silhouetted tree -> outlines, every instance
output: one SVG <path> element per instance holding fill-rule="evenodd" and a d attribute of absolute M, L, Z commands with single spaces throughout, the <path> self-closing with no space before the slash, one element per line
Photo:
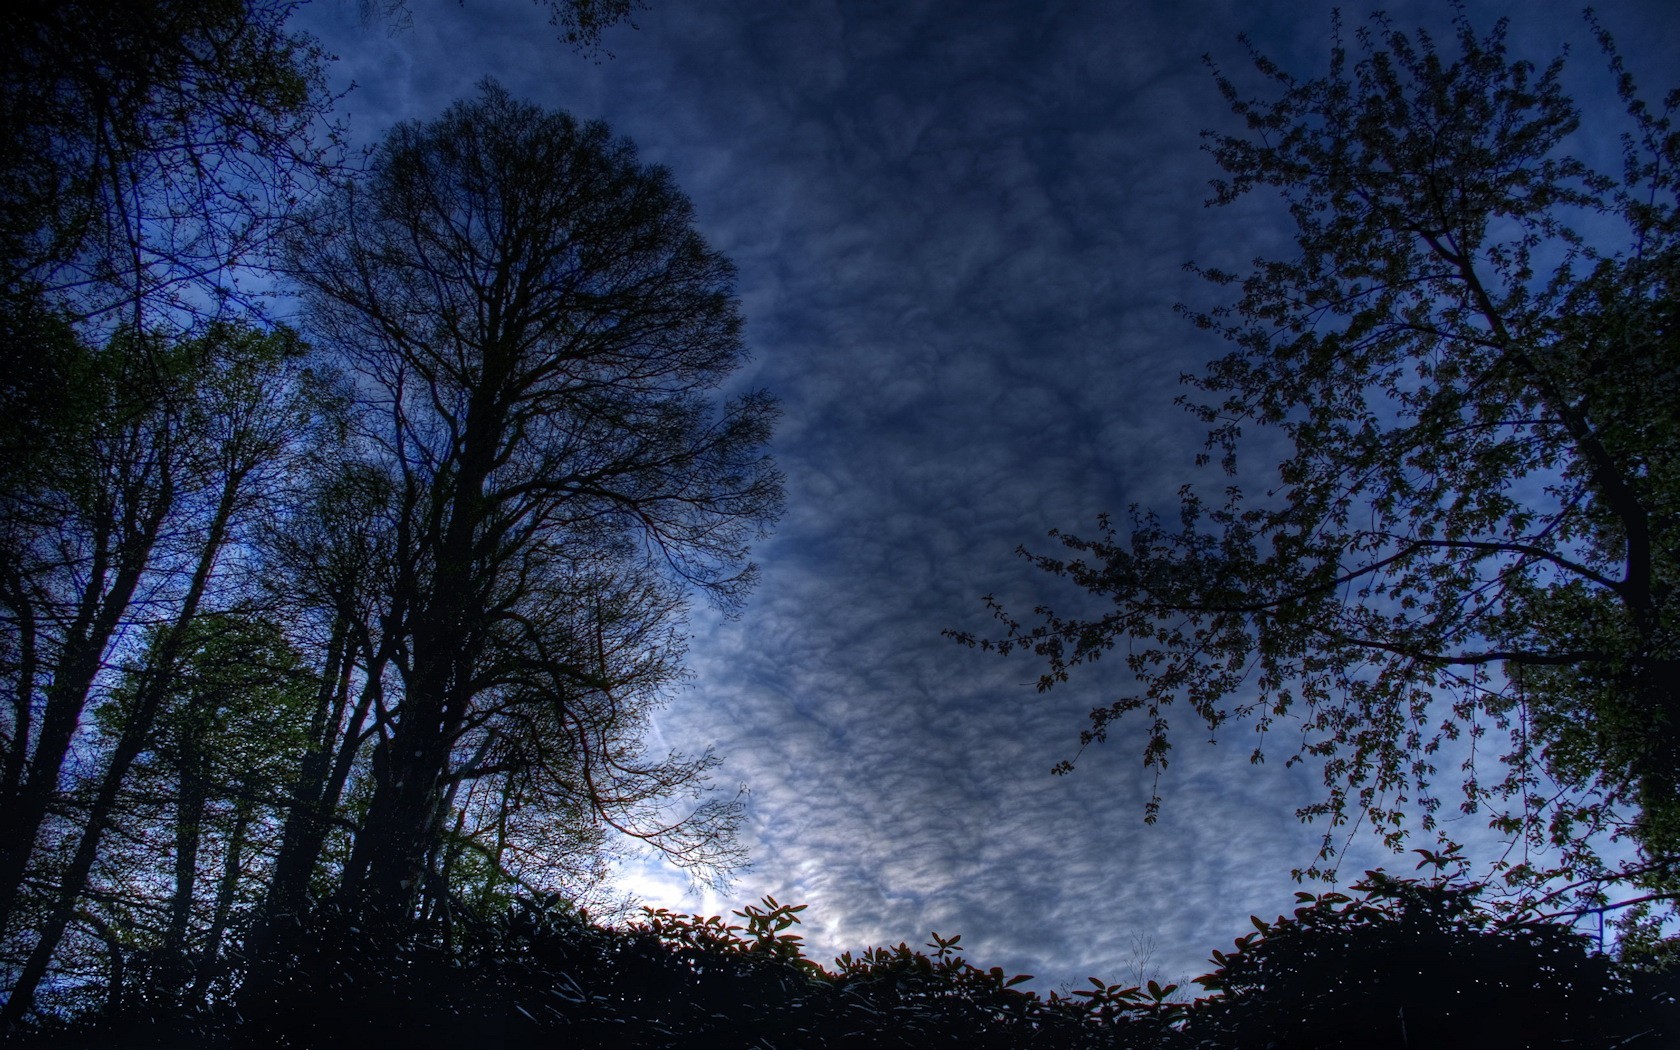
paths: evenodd
<path fill-rule="evenodd" d="M 288 335 L 265 336 L 228 320 L 255 305 L 238 282 L 327 166 L 331 130 L 318 127 L 328 105 L 313 44 L 284 30 L 292 4 L 262 0 L 97 2 L 24 0 L 0 11 L 0 351 L 0 442 L 7 464 L 0 472 L 0 667 L 9 700 L 0 732 L 5 751 L 0 797 L 0 933 L 12 986 L 0 1015 L 10 1022 L 27 1009 L 67 921 L 81 921 L 77 899 L 145 726 L 112 752 L 76 751 L 89 701 L 105 691 L 137 619 L 185 628 L 222 576 L 215 567 L 242 528 L 263 467 L 245 459 L 274 406 L 257 407 L 247 421 L 231 418 L 265 342 L 272 366 Z"/>
<path fill-rule="evenodd" d="M 391 745 L 426 740 L 410 702 L 415 640 L 447 649 L 420 659 L 423 697 L 460 668 L 480 677 L 457 685 L 480 700 L 468 718 L 438 727 L 424 870 L 434 907 L 452 900 L 451 879 L 496 895 L 498 880 L 532 877 L 540 865 L 513 859 L 529 835 L 565 835 L 571 871 L 597 873 L 603 821 L 660 843 L 685 860 L 726 857 L 734 806 L 712 802 L 674 823 L 653 819 L 674 790 L 694 788 L 711 762 L 640 753 L 640 720 L 680 671 L 682 586 L 692 582 L 731 603 L 749 580 L 744 537 L 773 517 L 780 480 L 759 453 L 771 410 L 762 394 L 715 406 L 705 395 L 741 354 L 726 265 L 688 233 L 686 203 L 620 146 L 603 171 L 631 215 L 621 238 L 584 247 L 624 258 L 548 265 L 547 276 L 578 280 L 564 321 L 618 329 L 571 332 L 562 353 L 597 354 L 590 366 L 558 365 L 574 415 L 562 424 L 495 374 L 480 385 L 500 405 L 471 413 L 467 481 L 570 468 L 570 517 L 558 524 L 545 497 L 499 492 L 487 518 L 450 472 L 420 481 L 437 428 L 411 442 L 399 403 L 394 457 L 369 440 L 370 404 L 346 415 L 330 382 L 308 393 L 291 332 L 255 328 L 268 250 L 329 173 L 335 145 L 315 42 L 286 29 L 293 3 L 264 0 L 21 1 L 0 15 L 0 461 L 0 907 L 6 1024 L 23 1016 L 56 964 L 62 990 L 106 977 L 113 1005 L 139 962 L 153 993 L 203 995 L 233 924 L 273 862 L 268 911 L 294 911 L 319 883 L 326 839 L 362 822 L 345 797 L 361 787 L 389 841 L 395 827 Z M 232 642 L 272 623 L 308 652 L 319 667 L 303 740 L 270 725 L 268 757 L 241 750 L 240 726 L 295 714 L 298 697 L 235 681 Z M 557 0 L 549 6 L 562 39 L 587 52 L 638 0 Z M 457 636 L 455 611 L 477 608 L 496 620 L 495 638 Z M 289 781 L 284 835 L 269 841 L 275 779 Z M 487 579 L 502 587 L 410 603 L 417 592 Z M 489 327 L 515 341 L 537 333 L 515 310 Z M 404 862 L 371 852 L 364 836 L 357 872 Z M 98 938 L 104 963 L 78 955 L 77 930 Z M 482 296 L 485 308 L 509 307 L 527 288 Z M 297 458 L 325 426 L 336 444 Z M 493 370 L 531 349 L 493 349 Z M 462 536 L 483 544 L 457 572 Z M 163 836 L 173 851 L 167 878 L 156 867 Z M 492 415 L 509 442 L 482 441 Z M 460 649 L 497 658 L 458 663 Z M 393 554 L 418 534 L 408 561 Z"/>
<path fill-rule="evenodd" d="M 131 769 L 112 822 L 123 843 L 106 854 L 92 879 L 105 881 L 108 890 L 87 909 L 106 902 L 135 929 L 133 948 L 145 970 L 130 992 L 168 1003 L 198 1002 L 224 968 L 222 952 L 237 911 L 246 911 L 262 888 L 257 876 L 271 853 L 282 791 L 298 762 L 314 684 L 299 655 L 273 624 L 245 610 L 201 616 L 189 625 L 176 672 L 165 682 L 149 739 Z M 113 739 L 123 737 L 146 682 L 149 652 L 130 667 L 125 681 L 97 711 L 102 732 Z M 155 631 L 149 651 L 165 638 Z"/>
<path fill-rule="evenodd" d="M 263 578 L 275 608 L 283 611 L 290 635 L 314 654 L 319 673 L 302 757 L 290 784 L 282 842 L 271 873 L 262 913 L 271 919 L 297 916 L 307 911 L 329 836 L 345 827 L 341 807 L 369 740 L 377 730 L 376 708 L 382 705 L 391 650 L 385 643 L 380 604 L 394 572 L 393 484 L 388 476 L 348 454 L 342 409 L 349 404 L 348 393 L 337 389 L 326 401 L 326 427 L 321 440 L 313 441 L 290 505 L 266 524 L 259 546 L 263 553 Z"/>
<path fill-rule="evenodd" d="M 331 134 L 318 126 L 324 148 L 309 141 L 329 105 L 314 43 L 284 28 L 293 4 L 274 0 L 140 0 L 118 4 L 78 0 L 18 0 L 0 12 L 0 285 L 0 308 L 26 311 L 37 300 L 78 320 L 125 323 L 139 330 L 215 314 L 233 301 L 251 302 L 239 291 L 238 267 L 252 265 L 330 160 Z M 7 353 L 26 352 L 14 342 Z"/>
<path fill-rule="evenodd" d="M 17 905 L 32 867 L 39 871 L 44 826 L 76 780 L 92 793 L 65 833 L 75 844 L 70 860 L 48 880 L 36 936 L 0 1016 L 8 1024 L 26 1011 L 82 894 L 131 764 L 143 751 L 184 660 L 199 615 L 236 604 L 241 590 L 229 584 L 239 558 L 233 553 L 276 489 L 306 409 L 298 399 L 300 348 L 292 334 L 213 324 L 203 337 L 171 344 L 125 331 L 97 351 L 71 339 L 56 366 L 66 374 L 68 394 L 39 429 L 50 438 L 10 474 L 3 519 L 4 609 L 18 629 L 14 656 L 3 665 L 15 695 L 5 728 L 5 793 L 0 798 L 0 923 L 10 948 L 24 943 Z M 117 739 L 82 757 L 84 770 L 67 785 L 72 749 L 91 701 L 113 684 L 106 672 L 123 645 L 123 629 L 140 619 L 158 630 Z"/>
<path fill-rule="evenodd" d="M 1227 178 L 1214 184 L 1218 204 L 1270 186 L 1289 203 L 1299 254 L 1258 263 L 1248 276 L 1203 271 L 1237 298 L 1231 306 L 1189 317 L 1235 345 L 1192 383 L 1210 399 L 1192 408 L 1210 427 L 1208 450 L 1233 474 L 1244 425 L 1281 430 L 1291 449 L 1260 498 L 1235 482 L 1216 505 L 1186 491 L 1177 527 L 1136 512 L 1128 535 L 1103 520 L 1094 540 L 1062 535 L 1069 557 L 1027 555 L 1038 568 L 1085 588 L 1101 607 L 1089 615 L 1044 614 L 1028 627 L 996 607 L 1008 633 L 986 646 L 1033 651 L 1047 663 L 1040 689 L 1065 681 L 1076 667 L 1117 650 L 1138 689 L 1093 712 L 1084 743 L 1103 740 L 1114 722 L 1136 709 L 1149 726 L 1144 760 L 1158 771 L 1167 763 L 1169 707 L 1182 703 L 1212 730 L 1236 719 L 1262 731 L 1290 718 L 1291 761 L 1321 761 L 1329 796 L 1303 816 L 1372 821 L 1397 846 L 1411 821 L 1435 828 L 1437 764 L 1459 740 L 1484 758 L 1466 767 L 1463 807 L 1493 806 L 1493 826 L 1528 847 L 1556 846 L 1557 864 L 1509 871 L 1536 903 L 1551 878 L 1591 894 L 1610 880 L 1634 880 L 1663 895 L 1680 890 L 1680 620 L 1680 408 L 1677 280 L 1680 276 L 1680 134 L 1643 103 L 1603 34 L 1628 119 L 1623 172 L 1604 176 L 1567 152 L 1581 115 L 1561 87 L 1562 59 L 1541 69 L 1506 55 L 1504 22 L 1482 37 L 1459 15 L 1452 54 L 1379 18 L 1356 34 L 1357 58 L 1337 43 L 1327 76 L 1301 80 L 1256 55 L 1274 96 L 1251 101 L 1223 74 L 1217 82 L 1248 131 L 1208 139 Z M 1592 843 L 1605 832 L 1632 836 L 1643 854 L 1623 865 L 1597 854 Z"/>
<path fill-rule="evenodd" d="M 352 909 L 400 925 L 410 918 L 442 836 L 452 789 L 463 780 L 514 774 L 517 767 L 570 770 L 564 789 L 604 819 L 695 863 L 726 842 L 733 805 L 708 802 L 690 819 L 654 821 L 647 805 L 697 781 L 709 762 L 640 757 L 634 729 L 656 686 L 671 680 L 679 607 L 671 588 L 695 585 L 729 607 L 752 582 L 745 546 L 776 514 L 781 479 L 762 451 L 774 410 L 762 392 L 720 402 L 709 394 L 743 356 L 730 265 L 693 232 L 691 208 L 662 169 L 646 167 L 603 127 L 515 102 L 497 86 L 432 122 L 398 126 L 376 156 L 369 181 L 340 188 L 292 244 L 289 266 L 307 304 L 312 330 L 351 377 L 357 401 L 347 431 L 355 455 L 388 486 L 389 561 L 377 592 L 378 639 L 360 659 L 386 673 L 369 742 L 371 794 L 342 882 Z M 529 750 L 534 729 L 564 761 Z"/>

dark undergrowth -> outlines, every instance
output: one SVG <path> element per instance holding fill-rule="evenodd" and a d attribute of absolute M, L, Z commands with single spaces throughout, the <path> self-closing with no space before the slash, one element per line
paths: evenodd
<path fill-rule="evenodd" d="M 738 913 L 745 925 L 654 910 L 628 928 L 609 928 L 554 902 L 522 901 L 490 921 L 458 921 L 449 929 L 385 937 L 326 911 L 292 925 L 260 986 L 254 977 L 206 1003 L 185 1005 L 145 966 L 131 970 L 125 995 L 72 1019 L 50 1018 L 11 1034 L 10 1044 L 43 1048 L 441 1048 L 479 1050 L 574 1047 L 1274 1047 L 1666 1047 L 1680 1045 L 1674 971 L 1615 963 L 1566 927 L 1542 923 L 1501 925 L 1476 903 L 1474 889 L 1376 877 L 1362 885 L 1362 896 L 1305 896 L 1293 916 L 1255 924 L 1200 982 L 1207 995 L 1192 1002 L 1171 986 L 1122 987 L 1093 979 L 1082 992 L 1041 996 L 999 969 L 984 969 L 963 959 L 958 939 L 937 936 L 921 952 L 902 944 L 843 956 L 824 968 L 803 957 L 796 929 L 800 908 L 767 901 Z"/>

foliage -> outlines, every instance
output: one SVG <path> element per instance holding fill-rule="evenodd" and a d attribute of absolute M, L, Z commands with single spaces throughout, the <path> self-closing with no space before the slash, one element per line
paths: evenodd
<path fill-rule="evenodd" d="M 106 983 L 110 999 L 122 1001 L 138 996 L 162 997 L 166 1002 L 203 999 L 221 975 L 227 932 L 252 908 L 253 885 L 245 876 L 271 854 L 282 788 L 302 751 L 308 708 L 318 685 L 277 627 L 254 616 L 222 613 L 204 615 L 189 625 L 178 670 L 171 676 L 144 748 L 128 774 L 116 821 L 120 845 L 105 852 L 85 908 L 89 918 L 113 924 L 125 913 L 126 979 L 113 974 Z M 104 736 L 121 738 L 146 686 L 144 677 L 156 664 L 142 659 L 127 668 L 124 682 L 94 711 Z M 148 651 L 163 643 L 162 632 L 153 630 Z M 128 886 L 126 894 L 109 892 L 112 884 Z"/>
<path fill-rule="evenodd" d="M 74 0 L 19 0 L 0 14 L 0 133 L 6 144 L 0 163 L 0 309 L 26 311 L 39 299 L 75 319 L 153 328 L 168 321 L 213 318 L 228 304 L 254 302 L 238 287 L 237 267 L 253 265 L 330 162 L 334 145 L 310 142 L 331 102 L 324 90 L 320 54 L 309 39 L 288 33 L 284 25 L 293 5 L 282 0 L 136 0 L 119 4 Z M 8 343 L 8 353 L 22 352 L 27 344 Z"/>
<path fill-rule="evenodd" d="M 1351 888 L 1359 895 L 1299 893 L 1294 915 L 1269 922 L 1253 917 L 1254 931 L 1236 939 L 1234 951 L 1212 953 L 1217 969 L 1197 982 L 1219 996 L 1202 1001 L 1189 1030 L 1225 1045 L 1264 1045 L 1274 1041 L 1302 1047 L 1648 1045 L 1666 1045 L 1678 1032 L 1674 981 L 1651 981 L 1617 967 L 1608 956 L 1588 951 L 1588 938 L 1562 924 L 1506 921 L 1478 901 L 1482 888 L 1446 874 L 1423 880 L 1394 878 L 1377 869 Z M 1420 850 L 1419 867 L 1454 868 L 1463 858 Z"/>
<path fill-rule="evenodd" d="M 470 935 L 450 948 L 423 932 L 374 931 L 359 925 L 353 915 L 327 910 L 309 917 L 310 936 L 287 940 L 303 948 L 286 962 L 287 977 L 259 1001 L 243 1001 L 238 1016 L 214 1010 L 190 1016 L 168 1011 L 86 1018 L 67 1032 L 38 1031 L 40 1042 L 97 1035 L 181 1046 L 260 1045 L 357 1046 L 376 1038 L 419 1047 L 452 1045 L 465 1037 L 510 1047 L 549 1045 L 558 1037 L 569 1045 L 615 1047 L 692 1045 L 909 1046 L 924 1043 L 993 1047 L 1154 1045 L 1146 1040 L 1117 1043 L 1115 1018 L 1088 1012 L 1066 999 L 1049 1002 L 1009 986 L 1025 980 L 971 967 L 953 949 L 958 938 L 935 938 L 933 958 L 902 945 L 837 960 L 834 973 L 802 958 L 790 929 L 802 908 L 767 900 L 734 913 L 748 924 L 654 911 L 621 930 L 602 926 L 556 899 L 521 898 L 505 914 L 473 923 Z M 1147 1033 L 1171 1035 L 1152 1024 Z"/>
<path fill-rule="evenodd" d="M 1005 636 L 971 643 L 1042 658 L 1041 691 L 1115 650 L 1138 688 L 1093 711 L 1083 744 L 1104 741 L 1115 721 L 1139 711 L 1148 736 L 1142 757 L 1160 776 L 1170 752 L 1169 709 L 1182 705 L 1212 732 L 1231 722 L 1252 727 L 1265 743 L 1287 724 L 1288 762 L 1320 764 L 1328 795 L 1300 815 L 1328 820 L 1322 858 L 1334 855 L 1336 829 L 1372 824 L 1398 849 L 1413 830 L 1436 831 L 1446 799 L 1438 775 L 1461 766 L 1463 812 L 1482 811 L 1517 847 L 1504 872 L 1538 906 L 1544 885 L 1572 884 L 1592 907 L 1606 884 L 1630 880 L 1672 894 L 1680 848 L 1680 578 L 1680 359 L 1675 310 L 1680 263 L 1680 139 L 1667 112 L 1647 107 L 1601 31 L 1626 114 L 1623 171 L 1607 176 L 1570 153 L 1581 114 L 1563 89 L 1561 58 L 1542 68 L 1507 56 L 1504 23 L 1479 36 L 1460 11 L 1449 46 L 1377 18 L 1334 49 L 1327 75 L 1299 80 L 1259 54 L 1253 58 L 1270 94 L 1249 99 L 1233 77 L 1216 79 L 1247 132 L 1209 136 L 1209 150 L 1227 176 L 1214 184 L 1217 205 L 1272 188 L 1290 209 L 1298 253 L 1256 263 L 1248 275 L 1202 270 L 1234 303 L 1188 317 L 1234 346 L 1191 382 L 1206 398 L 1190 407 L 1210 428 L 1204 463 L 1216 457 L 1233 479 L 1216 502 L 1185 488 L 1176 526 L 1134 507 L 1129 533 L 1103 517 L 1095 539 L 1058 535 L 1069 556 L 1025 555 L 1034 566 L 1089 593 L 1095 610 L 1068 616 L 1043 607 L 1028 626 L 991 601 Z M 1288 451 L 1263 489 L 1237 463 L 1245 426 L 1279 433 Z M 1619 866 L 1598 851 L 1608 836 L 1633 839 L 1642 855 Z"/>
<path fill-rule="evenodd" d="M 1124 988 L 1092 978 L 1090 991 L 1044 997 L 1019 986 L 1028 979 L 965 961 L 958 936 L 933 935 L 925 953 L 902 944 L 844 954 L 826 968 L 804 958 L 793 930 L 804 907 L 765 900 L 732 913 L 742 923 L 651 908 L 625 927 L 604 926 L 557 898 L 521 897 L 500 913 L 470 918 L 448 939 L 439 928 L 379 929 L 329 905 L 302 920 L 309 935 L 286 940 L 297 949 L 262 999 L 242 999 L 239 1012 L 131 1002 L 124 1012 L 95 1012 L 74 1023 L 40 1026 L 28 1033 L 26 1045 L 241 1046 L 354 1047 L 378 1040 L 425 1048 L 473 1042 L 507 1047 L 780 1046 L 1176 1047 L 1458 1045 L 1505 1046 L 1659 1046 L 1677 1030 L 1676 981 L 1619 968 L 1566 927 L 1542 923 L 1502 924 L 1476 902 L 1476 891 L 1449 878 L 1395 879 L 1373 871 L 1356 895 L 1305 896 L 1294 916 L 1256 924 L 1201 982 L 1216 993 L 1192 1003 L 1175 1000 L 1170 987 Z"/>
<path fill-rule="evenodd" d="M 63 393 L 40 404 L 18 404 L 0 426 L 49 438 L 12 461 L 0 499 L 0 606 L 10 627 L 3 670 L 11 700 L 0 724 L 5 751 L 0 787 L 0 929 L 5 930 L 6 963 L 23 967 L 4 1009 L 7 1021 L 23 1008 L 71 919 L 86 914 L 77 907 L 132 765 L 145 749 L 174 675 L 189 652 L 196 617 L 240 604 L 237 550 L 253 519 L 269 509 L 302 419 L 300 349 L 293 332 L 219 323 L 184 341 L 121 329 L 100 348 L 73 337 L 60 344 L 45 371 L 66 381 Z M 109 669 L 123 661 L 149 627 L 152 642 L 119 733 L 95 743 L 84 730 L 84 715 L 117 685 Z M 31 949 L 21 934 L 32 926 L 39 936 Z"/>

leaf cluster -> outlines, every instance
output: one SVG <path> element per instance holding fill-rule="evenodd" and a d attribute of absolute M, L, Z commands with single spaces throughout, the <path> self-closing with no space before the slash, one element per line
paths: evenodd
<path fill-rule="evenodd" d="M 1504 21 L 1480 34 L 1460 7 L 1449 40 L 1401 30 L 1380 15 L 1345 39 L 1338 20 L 1327 73 L 1302 79 L 1253 52 L 1259 92 L 1215 69 L 1220 91 L 1245 128 L 1206 139 L 1222 172 L 1210 203 L 1224 205 L 1261 190 L 1276 192 L 1295 234 L 1294 252 L 1255 260 L 1246 274 L 1201 268 L 1225 304 L 1180 312 L 1231 347 L 1195 376 L 1183 404 L 1209 427 L 1201 464 L 1217 463 L 1229 477 L 1217 494 L 1183 487 L 1176 518 L 1136 506 L 1125 524 L 1101 515 L 1094 535 L 1053 534 L 1063 553 L 1020 552 L 1038 570 L 1076 586 L 1090 601 L 1074 614 L 1042 606 L 1023 618 L 988 598 L 1002 637 L 952 632 L 960 642 L 1042 660 L 1041 692 L 1112 653 L 1125 663 L 1116 699 L 1092 711 L 1080 747 L 1104 741 L 1122 717 L 1142 722 L 1142 761 L 1160 777 L 1173 747 L 1175 710 L 1216 737 L 1232 723 L 1255 731 L 1254 763 L 1280 735 L 1288 766 L 1303 761 L 1321 772 L 1326 793 L 1299 815 L 1327 823 L 1317 874 L 1333 874 L 1339 836 L 1370 825 L 1396 850 L 1454 813 L 1484 813 L 1534 870 L 1549 851 L 1560 879 L 1591 891 L 1617 880 L 1671 893 L 1661 861 L 1676 856 L 1680 770 L 1680 484 L 1675 279 L 1680 273 L 1680 138 L 1671 121 L 1680 93 L 1656 107 L 1643 102 L 1606 32 L 1593 21 L 1626 113 L 1621 173 L 1600 173 L 1570 151 L 1582 111 L 1564 90 L 1563 57 L 1540 66 L 1508 54 Z M 1238 458 L 1254 428 L 1282 437 L 1283 457 L 1269 470 Z M 1635 840 L 1646 856 L 1621 870 L 1598 852 L 1615 837 Z"/>

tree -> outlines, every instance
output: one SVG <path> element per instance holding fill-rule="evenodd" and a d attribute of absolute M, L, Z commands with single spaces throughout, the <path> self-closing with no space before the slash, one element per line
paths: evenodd
<path fill-rule="evenodd" d="M 101 351 L 72 340 L 62 363 L 71 393 L 39 428 L 55 439 L 13 468 L 0 543 L 0 570 L 6 574 L 0 607 L 17 631 L 15 656 L 3 665 L 14 700 L 3 728 L 6 773 L 0 810 L 0 931 L 18 934 L 18 902 L 33 868 L 39 877 L 44 829 L 74 786 L 86 787 L 93 797 L 77 816 L 73 859 L 47 885 L 38 934 L 0 1016 L 8 1024 L 25 1012 L 77 907 L 131 765 L 142 752 L 176 682 L 199 616 L 237 604 L 238 547 L 276 492 L 308 411 L 301 399 L 301 347 L 288 329 L 263 332 L 240 326 L 212 325 L 202 337 L 175 343 L 122 332 Z M 105 669 L 118 662 L 127 629 L 144 624 L 157 630 L 121 732 L 109 747 L 72 758 L 89 705 L 112 684 Z"/>
<path fill-rule="evenodd" d="M 689 819 L 652 822 L 648 804 L 695 780 L 709 764 L 676 758 L 638 761 L 625 730 L 653 697 L 639 685 L 669 682 L 681 607 L 673 588 L 695 586 L 730 608 L 753 581 L 746 544 L 775 518 L 781 478 L 762 451 L 775 408 L 761 391 L 720 402 L 709 394 L 743 358 L 731 267 L 692 230 L 692 210 L 664 170 L 640 165 L 629 143 L 611 138 L 606 128 L 521 104 L 490 84 L 476 100 L 457 104 L 436 122 L 399 125 L 378 152 L 367 184 L 346 184 L 310 217 L 287 263 L 301 291 L 313 334 L 346 371 L 356 393 L 347 440 L 362 464 L 389 487 L 390 560 L 375 603 L 378 640 L 362 654 L 370 685 L 384 677 L 370 732 L 372 795 L 343 878 L 345 902 L 364 916 L 405 924 L 433 870 L 455 784 L 513 772 L 499 761 L 536 726 L 576 767 L 566 789 L 602 819 L 698 862 L 725 840 L 734 809 L 709 803 Z"/>
<path fill-rule="evenodd" d="M 1328 797 L 1301 813 L 1338 827 L 1368 819 L 1397 847 L 1411 828 L 1436 829 L 1439 764 L 1462 761 L 1464 811 L 1492 807 L 1492 824 L 1519 846 L 1500 868 L 1543 909 L 1574 890 L 1595 901 L 1607 882 L 1632 880 L 1665 898 L 1680 890 L 1680 593 L 1680 330 L 1678 326 L 1680 134 L 1641 100 L 1606 34 L 1595 25 L 1627 112 L 1622 172 L 1606 176 L 1567 152 L 1581 115 L 1562 87 L 1562 58 L 1542 68 L 1507 57 L 1504 21 L 1483 37 L 1459 14 L 1450 48 L 1377 19 L 1355 34 L 1355 55 L 1337 40 L 1327 75 L 1301 80 L 1255 54 L 1270 97 L 1248 99 L 1229 76 L 1216 79 L 1247 132 L 1209 136 L 1209 150 L 1228 177 L 1213 184 L 1219 205 L 1270 186 L 1287 202 L 1299 252 L 1292 258 L 1259 261 L 1247 276 L 1202 270 L 1234 303 L 1188 317 L 1234 346 L 1191 383 L 1208 399 L 1191 407 L 1210 427 L 1207 449 L 1233 477 L 1223 499 L 1210 505 L 1186 487 L 1177 527 L 1135 508 L 1129 536 L 1103 518 L 1096 538 L 1060 537 L 1072 556 L 1026 555 L 1042 571 L 1072 581 L 1102 605 L 1090 615 L 1043 614 L 1029 627 L 992 602 L 1007 631 L 988 648 L 1031 651 L 1046 662 L 1041 691 L 1119 647 L 1137 689 L 1093 713 L 1083 743 L 1102 741 L 1116 720 L 1137 709 L 1149 723 L 1144 760 L 1159 773 L 1168 761 L 1168 708 L 1181 702 L 1212 730 L 1238 720 L 1263 733 L 1289 718 L 1301 729 L 1288 761 L 1321 761 Z M 1261 497 L 1236 462 L 1244 426 L 1280 431 L 1289 450 Z M 1606 835 L 1631 838 L 1641 856 L 1615 864 L 1594 849 Z"/>
<path fill-rule="evenodd" d="M 137 945 L 150 965 L 142 991 L 171 1002 L 200 1001 L 219 968 L 223 945 L 238 905 L 249 903 L 253 888 L 249 870 L 264 847 L 280 798 L 280 787 L 293 772 L 302 746 L 309 702 L 316 692 L 296 650 L 288 644 L 277 627 L 256 615 L 216 613 L 198 617 L 187 629 L 177 672 L 169 678 L 143 753 L 136 758 L 125 785 L 124 814 L 114 821 L 145 854 L 124 874 L 132 888 L 120 906 L 135 913 L 145 886 L 170 886 L 165 902 L 155 909 L 163 918 Z M 116 739 L 124 736 L 146 683 L 147 658 L 130 667 L 124 684 L 96 711 L 104 734 Z M 154 842 L 153 828 L 168 832 L 168 844 Z M 149 651 L 166 638 L 155 630 Z"/>
<path fill-rule="evenodd" d="M 390 648 L 385 644 L 380 612 L 383 586 L 394 574 L 393 486 L 389 477 L 346 454 L 348 391 L 335 383 L 326 403 L 324 439 L 311 442 L 308 463 L 299 470 L 299 484 L 288 510 L 267 523 L 258 545 L 263 554 L 263 576 L 294 637 L 315 655 L 320 670 L 302 758 L 292 778 L 281 843 L 269 881 L 254 947 L 259 955 L 264 929 L 282 917 L 294 917 L 306 911 L 320 860 L 334 826 L 342 826 L 341 807 L 367 743 L 377 730 L 376 705 L 382 707 Z"/>
<path fill-rule="evenodd" d="M 158 676 L 158 650 L 172 635 L 166 624 L 146 629 L 140 650 L 125 656 L 121 681 L 99 701 L 76 749 L 85 756 L 110 756 L 138 737 L 141 746 L 121 777 L 77 777 L 55 807 L 64 842 L 58 850 L 41 849 L 31 861 L 31 879 L 37 886 L 61 885 L 68 926 L 52 954 L 52 1006 L 61 1011 L 96 989 L 108 1013 L 201 1003 L 229 971 L 225 945 L 259 893 L 273 850 L 281 784 L 295 766 L 312 687 L 297 654 L 258 612 L 243 610 L 203 614 L 186 626 L 174 674 Z M 155 687 L 163 692 L 146 729 L 133 732 Z M 103 828 L 92 850 L 68 831 L 76 826 Z M 72 882 L 80 854 L 93 858 L 89 870 Z M 106 784 L 115 785 L 114 796 L 105 801 Z"/>
<path fill-rule="evenodd" d="M 37 300 L 78 320 L 145 328 L 214 316 L 227 303 L 253 301 L 239 289 L 239 268 L 260 264 L 260 255 L 330 161 L 332 142 L 319 148 L 309 138 L 330 104 L 320 73 L 321 54 L 311 41 L 284 29 L 293 4 L 279 0 L 144 0 L 116 5 L 85 0 L 23 0 L 0 14 L 0 123 L 6 144 L 0 158 L 0 307 L 27 312 Z M 6 352 L 22 354 L 24 346 L 13 342 Z"/>
<path fill-rule="evenodd" d="M 242 385 L 264 370 L 246 350 L 283 348 L 287 334 L 264 336 L 230 318 L 256 306 L 239 281 L 324 171 L 331 152 L 310 142 L 328 104 L 313 43 L 285 31 L 290 2 L 142 0 L 129 4 L 24 0 L 0 15 L 0 355 L 0 454 L 0 672 L 9 701 L 0 728 L 5 754 L 0 793 L 0 926 L 8 965 L 28 956 L 1 1015 L 9 1022 L 26 1010 L 96 857 L 104 818 L 146 729 L 108 754 L 86 752 L 83 714 L 105 688 L 137 622 L 189 624 L 252 507 L 268 407 L 234 419 Z M 81 788 L 95 792 L 81 830 L 64 824 L 64 800 Z M 41 831 L 50 824 L 74 844 L 74 857 L 54 869 Z M 24 923 L 17 908 L 27 882 L 40 913 Z M 29 925 L 41 931 L 32 950 L 24 945 Z"/>

